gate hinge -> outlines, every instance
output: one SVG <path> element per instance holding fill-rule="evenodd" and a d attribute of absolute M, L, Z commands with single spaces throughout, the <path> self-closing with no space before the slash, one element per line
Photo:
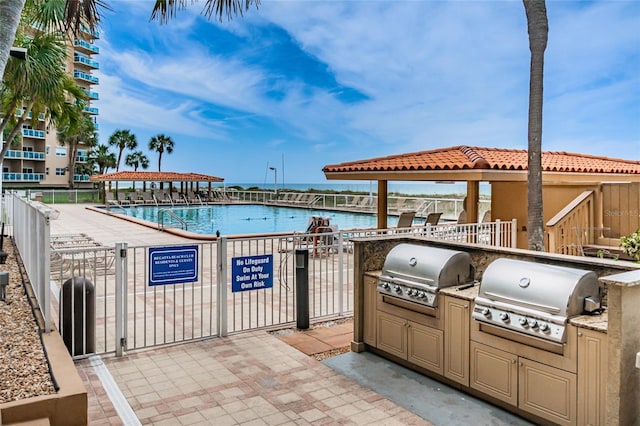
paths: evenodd
<path fill-rule="evenodd" d="M 127 250 L 125 249 L 121 249 L 120 252 L 120 257 L 122 258 L 126 258 L 127 256 Z"/>
<path fill-rule="evenodd" d="M 127 348 L 127 339 L 125 338 L 121 338 L 120 341 L 121 347 L 125 349 Z"/>

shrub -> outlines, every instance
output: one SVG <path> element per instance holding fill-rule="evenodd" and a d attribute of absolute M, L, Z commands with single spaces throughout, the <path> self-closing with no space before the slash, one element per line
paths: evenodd
<path fill-rule="evenodd" d="M 640 228 L 633 233 L 627 236 L 621 237 L 621 246 L 624 253 L 634 258 L 636 262 L 640 262 Z"/>

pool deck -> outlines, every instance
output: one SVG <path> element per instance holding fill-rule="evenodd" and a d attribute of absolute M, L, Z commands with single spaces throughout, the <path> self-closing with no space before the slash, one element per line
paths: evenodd
<path fill-rule="evenodd" d="M 430 423 L 395 403 L 324 365 L 296 347 L 309 353 L 344 345 L 344 341 L 352 338 L 342 325 L 340 329 L 317 331 L 312 334 L 295 336 L 291 345 L 266 331 L 258 331 L 188 343 L 127 352 L 124 357 L 94 356 L 75 363 L 86 386 L 89 398 L 89 424 L 94 425 L 128 425 L 145 424 L 168 425 L 214 425 L 345 424 L 426 425 Z M 51 234 L 85 233 L 106 246 L 120 241 L 132 244 L 178 244 L 191 240 L 90 211 L 81 205 L 55 205 L 60 217 L 51 221 Z"/>

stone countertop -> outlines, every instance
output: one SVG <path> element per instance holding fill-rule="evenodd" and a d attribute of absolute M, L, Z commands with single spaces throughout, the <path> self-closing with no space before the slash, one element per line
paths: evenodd
<path fill-rule="evenodd" d="M 606 333 L 608 328 L 608 311 L 604 310 L 606 311 L 599 315 L 583 315 L 572 318 L 569 320 L 570 324 L 580 328 L 584 328 Z"/>
<path fill-rule="evenodd" d="M 607 333 L 608 317 L 608 311 L 606 311 L 599 315 L 581 315 L 570 319 L 569 322 L 576 327 L 594 330 Z M 468 288 L 464 288 L 466 285 L 448 287 L 438 290 L 441 294 L 465 300 L 474 301 L 478 295 L 479 289 L 479 282 L 475 281 L 473 287 Z M 378 279 L 381 271 L 369 271 L 364 274 Z M 462 290 L 458 289 L 462 286 Z"/>
<path fill-rule="evenodd" d="M 439 290 L 441 294 L 450 296 L 466 300 L 472 301 L 478 296 L 479 286 L 479 282 L 474 282 L 474 286 L 465 289 L 466 285 L 447 287 Z"/>

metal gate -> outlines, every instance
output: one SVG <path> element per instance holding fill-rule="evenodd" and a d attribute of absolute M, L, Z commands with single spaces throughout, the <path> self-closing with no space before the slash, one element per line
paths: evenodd
<path fill-rule="evenodd" d="M 339 233 L 293 234 L 283 236 L 229 239 L 221 238 L 214 242 L 180 245 L 156 246 L 130 246 L 122 242 L 113 247 L 94 246 L 82 236 L 62 236 L 60 246 L 52 240 L 51 283 L 58 289 L 80 276 L 84 289 L 91 287 L 92 296 L 85 291 L 77 294 L 61 292 L 60 306 L 80 304 L 80 309 L 70 309 L 71 316 L 60 316 L 59 329 L 83 348 L 73 356 L 83 356 L 89 353 L 114 353 L 120 357 L 123 351 L 189 341 L 292 323 L 296 321 L 296 250 L 308 253 L 309 317 L 314 318 L 340 316 L 353 311 L 353 257 Z M 234 275 L 234 262 L 255 258 L 268 259 L 272 266 L 268 288 L 234 289 L 234 282 L 242 279 Z M 177 284 L 174 279 L 156 280 L 154 275 L 166 272 L 156 267 L 159 262 L 181 260 L 182 251 L 188 252 L 195 276 Z M 87 302 L 87 297 L 95 299 L 95 307 Z M 87 329 L 94 322 L 94 333 Z"/>

